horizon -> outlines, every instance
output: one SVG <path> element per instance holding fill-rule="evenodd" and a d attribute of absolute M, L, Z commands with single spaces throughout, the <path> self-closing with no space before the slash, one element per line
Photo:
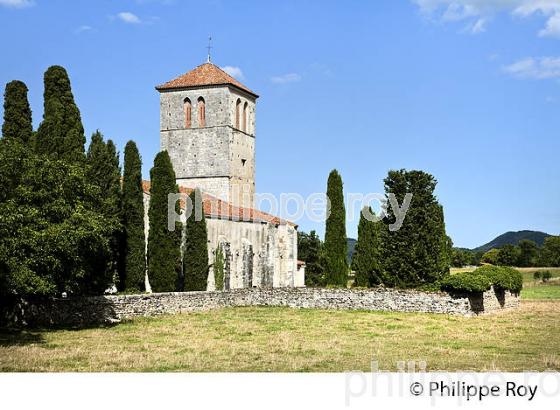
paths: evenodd
<path fill-rule="evenodd" d="M 277 6 L 274 14 L 258 1 L 241 5 L 216 1 L 206 6 L 169 1 L 145 0 L 75 4 L 42 1 L 0 0 L 0 32 L 5 39 L 0 50 L 5 59 L 0 71 L 2 86 L 15 78 L 27 83 L 35 130 L 42 117 L 43 72 L 54 63 L 67 68 L 88 139 L 97 128 L 122 151 L 127 140 L 134 139 L 143 157 L 143 176 L 146 180 L 159 145 L 159 97 L 155 87 L 205 62 L 208 35 L 213 37 L 212 61 L 261 96 L 257 101 L 256 192 L 308 194 L 325 191 L 329 171 L 335 167 L 342 175 L 345 193 L 383 193 L 383 179 L 390 169 L 419 169 L 431 173 L 439 182 L 435 193 L 444 208 L 447 232 L 456 247 L 476 248 L 509 231 L 534 230 L 557 236 L 560 217 L 558 182 L 560 170 L 556 165 L 560 142 L 553 133 L 560 128 L 558 115 L 560 66 L 560 28 L 549 23 L 560 9 L 519 9 L 528 2 L 514 0 L 509 7 L 498 1 L 488 1 L 488 8 L 469 15 L 464 8 L 475 1 L 463 0 L 455 15 L 439 0 L 355 4 L 349 8 L 325 1 L 301 5 L 294 1 Z M 322 239 L 325 225 L 305 220 L 298 223 L 302 231 L 316 230 Z M 357 220 L 347 222 L 347 237 L 357 238 Z M 192 14 L 212 16 L 191 21 L 185 33 L 184 18 Z M 236 18 L 241 24 L 223 24 Z M 291 21 L 292 30 L 286 28 L 285 21 Z M 333 121 L 334 109 L 340 117 Z M 335 29 L 344 25 L 344 33 Z"/>

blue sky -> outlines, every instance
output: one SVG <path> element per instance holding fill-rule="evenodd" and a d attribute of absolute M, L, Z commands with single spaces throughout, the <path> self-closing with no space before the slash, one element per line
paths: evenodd
<path fill-rule="evenodd" d="M 27 83 L 36 127 L 42 118 L 42 74 L 49 65 L 60 64 L 67 68 L 88 136 L 98 128 L 122 149 L 129 138 L 137 141 L 143 157 L 145 179 L 159 145 L 159 98 L 154 86 L 197 66 L 205 60 L 208 34 L 214 38 L 213 63 L 229 67 L 244 83 L 259 94 L 257 113 L 257 192 L 296 192 L 304 195 L 325 190 L 328 172 L 336 167 L 343 176 L 345 192 L 383 192 L 383 179 L 389 169 L 421 169 L 431 173 L 439 180 L 436 193 L 445 210 L 447 229 L 457 246 L 475 247 L 506 231 L 528 229 L 560 234 L 560 0 L 530 0 L 304 1 L 160 1 L 156 0 L 94 1 L 0 0 L 0 84 L 19 78 Z M 300 229 L 324 231 L 322 224 L 302 220 Z M 357 221 L 348 221 L 348 236 L 356 236 Z"/>

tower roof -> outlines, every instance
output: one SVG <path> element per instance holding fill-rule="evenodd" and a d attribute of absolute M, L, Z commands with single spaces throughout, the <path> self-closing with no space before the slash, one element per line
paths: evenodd
<path fill-rule="evenodd" d="M 212 85 L 231 85 L 252 95 L 258 98 L 258 95 L 245 86 L 214 64 L 207 62 L 176 78 L 161 85 L 156 86 L 156 90 L 160 91 L 196 87 L 200 87 Z"/>

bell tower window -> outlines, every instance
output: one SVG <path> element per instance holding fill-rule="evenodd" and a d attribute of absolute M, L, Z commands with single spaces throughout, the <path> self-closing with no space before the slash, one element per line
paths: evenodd
<path fill-rule="evenodd" d="M 191 128 L 192 122 L 192 105 L 190 99 L 186 98 L 185 97 L 184 104 L 184 108 L 185 124 L 185 128 Z"/>
<path fill-rule="evenodd" d="M 248 104 L 246 101 L 243 107 L 243 132 L 247 132 L 247 122 L 248 108 Z"/>
<path fill-rule="evenodd" d="M 205 101 L 203 97 L 199 97 L 198 100 L 198 126 L 202 128 L 206 126 L 205 117 Z"/>
<path fill-rule="evenodd" d="M 241 106 L 241 100 L 239 99 L 237 99 L 235 110 L 235 127 L 236 129 L 240 129 L 240 118 L 241 112 L 240 114 Z"/>

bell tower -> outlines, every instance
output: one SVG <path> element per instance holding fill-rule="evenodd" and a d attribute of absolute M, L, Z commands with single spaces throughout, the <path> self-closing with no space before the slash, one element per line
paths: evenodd
<path fill-rule="evenodd" d="M 253 208 L 255 191 L 255 155 L 256 101 L 259 96 L 236 80 L 214 64 L 207 62 L 179 77 L 155 88 L 160 94 L 160 149 L 168 151 L 175 171 L 178 185 L 190 188 L 198 188 L 207 193 L 229 202 L 236 206 Z"/>

